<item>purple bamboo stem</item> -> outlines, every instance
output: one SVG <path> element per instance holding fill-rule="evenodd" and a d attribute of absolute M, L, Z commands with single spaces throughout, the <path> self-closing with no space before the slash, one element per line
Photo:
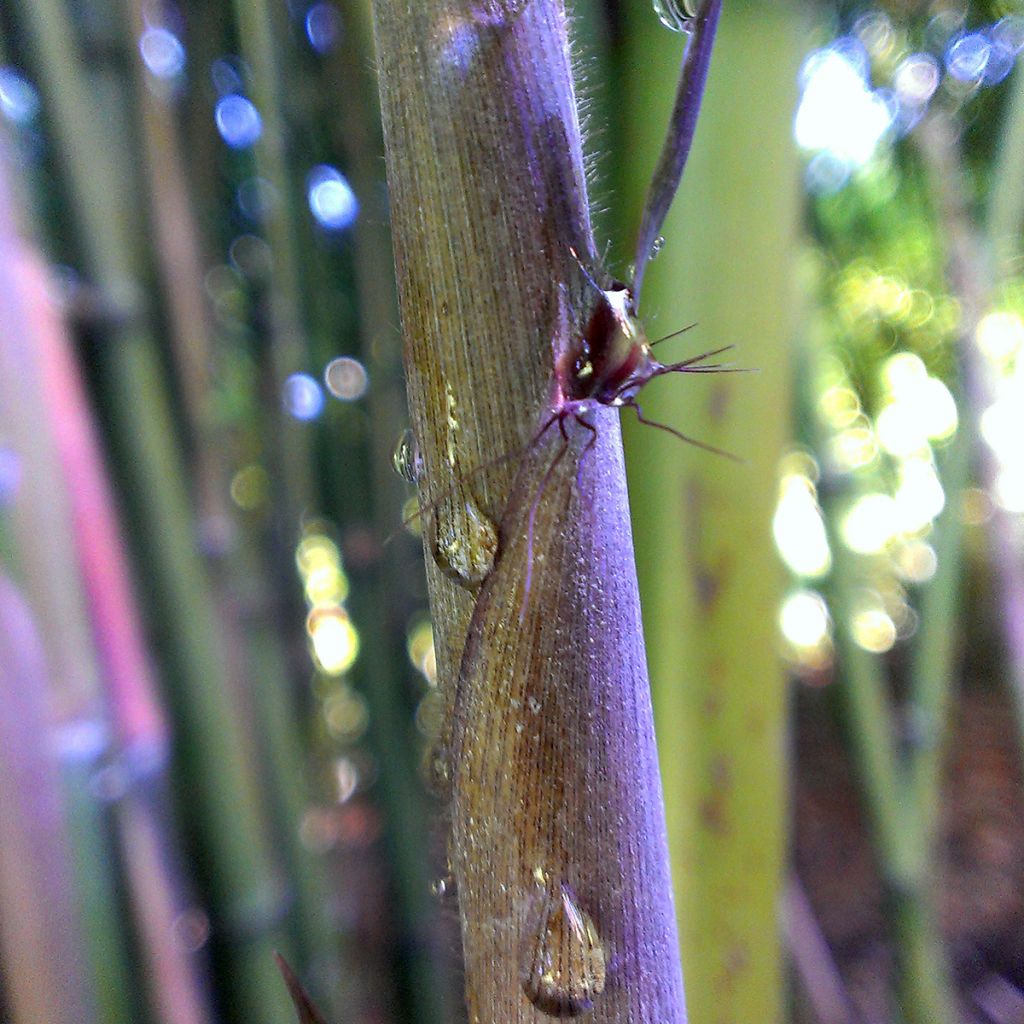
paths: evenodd
<path fill-rule="evenodd" d="M 84 953 L 86 943 L 79 925 L 70 858 L 70 838 L 64 818 L 59 772 L 53 747 L 50 742 L 53 710 L 46 699 L 52 688 L 40 639 L 25 601 L 7 578 L 0 574 L 0 906 L 0 962 L 4 975 L 4 988 L 14 1024 L 67 1021 L 85 1024 L 95 1020 Z"/>
<path fill-rule="evenodd" d="M 599 430 L 597 445 L 579 460 L 578 438 L 564 467 L 546 486 L 530 540 L 527 522 L 539 479 L 561 439 L 534 452 L 521 471 L 502 530 L 501 561 L 482 588 L 471 623 L 455 705 L 452 762 L 454 780 L 452 861 L 459 894 L 471 1019 L 542 1022 L 546 1017 L 523 995 L 530 947 L 537 938 L 545 898 L 564 889 L 594 925 L 602 963 L 595 967 L 579 950 L 573 963 L 574 938 L 563 944 L 560 998 L 594 1022 L 681 1024 L 686 1020 L 659 773 L 637 591 L 617 415 L 607 410 L 594 418 Z M 531 553 L 534 564 L 528 595 L 525 580 Z"/>
<path fill-rule="evenodd" d="M 662 806 L 617 419 L 611 411 L 598 414 L 599 442 L 580 465 L 578 447 L 551 477 L 535 520 L 532 586 L 525 602 L 529 514 L 552 447 L 535 448 L 515 481 L 515 463 L 495 457 L 521 448 L 550 408 L 554 361 L 593 302 L 572 250 L 592 263 L 596 249 L 590 225 L 563 7 L 557 0 L 510 3 L 374 1 L 390 197 L 411 413 L 425 468 L 420 492 L 431 506 L 425 535 L 431 555 L 442 557 L 430 536 L 446 538 L 447 575 L 428 565 L 441 682 L 447 703 L 449 751 L 435 759 L 441 777 L 454 781 L 451 857 L 459 896 L 470 1020 L 508 1024 L 551 1020 L 537 1005 L 560 999 L 545 977 L 545 956 L 557 954 L 540 932 L 549 910 L 566 940 L 562 999 L 597 1024 L 682 1024 L 685 1015 Z M 458 563 L 480 567 L 488 553 L 486 521 L 501 526 L 500 562 L 477 593 L 470 578 L 453 583 Z"/>

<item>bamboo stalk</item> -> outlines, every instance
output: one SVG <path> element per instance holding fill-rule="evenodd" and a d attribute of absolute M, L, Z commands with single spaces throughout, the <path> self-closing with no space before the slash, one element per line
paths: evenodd
<path fill-rule="evenodd" d="M 178 868 L 177 839 L 164 795 L 169 748 L 168 728 L 157 694 L 115 512 L 87 402 L 63 328 L 49 304 L 49 292 L 41 267 L 34 301 L 39 329 L 34 340 L 42 376 L 43 409 L 60 409 L 54 421 L 56 443 L 68 491 L 76 549 L 89 602 L 89 615 L 103 671 L 105 698 L 114 734 L 114 759 L 106 771 L 119 777 L 114 812 L 136 925 L 140 937 L 148 991 L 156 1019 L 163 1024 L 202 1024 L 210 1019 L 193 955 L 175 937 L 176 923 L 187 905 Z"/>
<path fill-rule="evenodd" d="M 502 523 L 504 550 L 476 600 L 476 629 L 464 659 L 458 700 L 454 686 L 474 597 L 431 562 L 428 571 L 442 687 L 466 760 L 452 752 L 448 770 L 456 781 L 452 862 L 458 888 L 471 1020 L 546 1021 L 520 972 L 531 883 L 556 861 L 569 873 L 600 926 L 614 982 L 594 993 L 593 1022 L 684 1020 L 664 832 L 617 424 L 613 413 L 603 413 L 592 458 L 581 464 L 580 495 L 560 476 L 536 511 L 535 536 L 552 539 L 524 612 L 532 625 L 491 631 L 503 614 L 515 617 L 528 569 L 521 529 L 536 460 L 529 458 L 511 503 L 512 465 L 494 458 L 516 450 L 531 436 L 550 397 L 554 350 L 568 341 L 563 316 L 566 299 L 582 297 L 585 285 L 571 249 L 590 262 L 594 257 L 562 5 L 548 0 L 491 3 L 433 2 L 416 5 L 377 0 L 374 11 L 399 295 L 406 338 L 406 370 L 413 424 L 425 462 L 420 492 L 426 503 L 443 496 L 426 530 L 432 558 L 435 528 L 467 555 L 473 576 L 486 575 L 486 545 L 480 545 L 481 522 Z M 513 734 L 518 711 L 501 700 L 514 664 L 532 665 L 552 713 L 529 720 L 553 758 L 546 766 L 518 760 L 491 787 L 472 770 L 480 756 L 493 771 L 496 746 Z M 533 866 L 519 856 L 564 841 Z M 560 645 L 549 630 L 554 621 L 566 626 Z M 552 692 L 562 689 L 565 703 L 556 707 Z"/>
<path fill-rule="evenodd" d="M 93 781 L 102 759 L 109 754 L 109 729 L 73 535 L 71 500 L 61 468 L 54 405 L 48 400 L 39 363 L 53 320 L 47 309 L 46 279 L 38 260 L 18 236 L 10 181 L 5 168 L 0 168 L 0 248 L 4 253 L 0 281 L 0 419 L 24 470 L 12 513 L 15 543 L 33 607 L 43 608 L 48 654 L 55 666 L 48 678 L 52 720 L 51 738 L 63 771 L 65 807 L 72 835 L 76 890 L 80 901 L 97 1011 L 106 1022 L 132 1021 L 132 988 L 126 967 L 126 938 L 118 904 L 118 881 L 110 856 L 110 839 L 105 811 L 96 798 Z"/>
<path fill-rule="evenodd" d="M 1024 219 L 1024 97 L 1024 76 L 1018 68 L 1015 72 L 997 147 L 992 176 L 992 185 L 979 241 L 992 292 L 1011 276 L 1021 251 L 1020 234 Z M 1020 565 L 1017 523 L 1012 515 L 997 505 L 988 524 L 989 542 L 1002 605 L 1002 623 L 1010 686 L 1017 708 L 1018 729 L 1024 745 L 1024 573 Z M 966 397 L 975 421 L 993 399 L 990 373 L 975 346 L 965 345 L 963 351 L 969 373 Z M 990 493 L 995 484 L 998 469 L 995 458 L 986 445 L 977 443 L 976 424 L 972 424 L 979 475 Z"/>
<path fill-rule="evenodd" d="M 289 543 L 297 533 L 299 516 L 315 512 L 317 501 L 311 471 L 309 427 L 285 413 L 279 398 L 284 382 L 293 373 L 308 370 L 309 348 L 302 313 L 303 303 L 296 210 L 296 186 L 289 167 L 283 102 L 281 45 L 285 37 L 278 22 L 285 11 L 272 7 L 266 0 L 235 0 L 234 9 L 240 35 L 242 52 L 252 69 L 252 92 L 264 126 L 255 148 L 257 172 L 273 187 L 275 200 L 264 215 L 263 230 L 273 256 L 273 268 L 269 284 L 271 359 L 270 363 L 271 393 L 277 403 L 278 416 L 269 423 L 268 442 L 276 457 L 275 470 L 285 487 L 281 511 Z"/>
<path fill-rule="evenodd" d="M 841 481 L 829 476 L 820 487 L 823 516 L 833 561 L 828 594 L 836 626 L 836 650 L 849 738 L 877 854 L 897 963 L 897 990 L 892 1011 L 895 1020 L 917 1023 L 954 1020 L 955 1005 L 953 989 L 947 970 L 936 913 L 931 834 L 927 829 L 923 792 L 912 773 L 910 763 L 897 742 L 897 723 L 889 677 L 882 659 L 857 644 L 849 627 L 857 608 L 858 581 L 863 570 L 859 560 L 838 535 L 837 526 L 846 495 Z M 812 334 L 803 346 L 804 371 L 800 376 L 805 388 L 818 376 L 814 365 L 826 347 Z M 819 431 L 813 434 L 816 451 L 824 444 Z M 937 798 L 929 798 L 929 804 L 937 805 Z"/>
<path fill-rule="evenodd" d="M 914 787 L 910 771 L 895 742 L 896 728 L 887 676 L 878 657 L 858 646 L 848 626 L 856 607 L 855 592 L 859 569 L 855 556 L 845 550 L 841 540 L 832 532 L 830 542 L 834 557 L 832 598 L 837 623 L 837 652 L 843 675 L 844 696 L 851 723 L 851 737 L 877 847 L 898 963 L 897 1019 L 913 1024 L 955 1020 L 955 1001 L 938 926 L 931 835 L 926 826 L 925 798 L 929 805 L 937 805 L 937 798 Z M 831 525 L 837 520 L 834 502 L 824 502 L 825 520 Z"/>
<path fill-rule="evenodd" d="M 42 646 L 27 605 L 6 576 L 0 576 L 0 688 L 5 696 L 0 703 L 0 891 L 5 912 L 0 917 L 0 943 L 6 1001 L 12 1024 L 37 1024 L 42 1021 L 99 1022 L 89 979 L 88 952 L 75 895 L 71 862 L 72 843 L 64 811 L 59 773 L 45 738 L 50 732 L 51 709 L 45 705 L 51 682 Z"/>
<path fill-rule="evenodd" d="M 262 777 L 276 825 L 276 839 L 289 876 L 296 885 L 297 904 L 291 931 L 302 961 L 332 964 L 338 954 L 329 917 L 324 865 L 300 841 L 300 823 L 311 798 L 293 685 L 294 667 L 284 651 L 283 628 L 266 581 L 265 566 L 253 554 L 259 543 L 252 529 L 238 523 L 229 505 L 231 452 L 227 431 L 218 427 L 212 401 L 217 360 L 211 320 L 203 285 L 202 243 L 190 196 L 176 125 L 168 99 L 148 78 L 143 62 L 134 54 L 136 107 L 146 171 L 146 188 L 156 240 L 155 255 L 167 308 L 174 357 L 182 392 L 187 434 L 192 439 L 193 487 L 203 536 L 224 538 L 208 548 L 207 559 L 215 601 L 220 609 L 226 647 L 249 654 L 232 660 L 233 691 L 239 707 L 246 706 L 258 738 L 252 746 L 256 761 L 251 770 Z M 142 34 L 146 25 L 141 3 L 131 2 L 128 9 L 132 38 Z M 318 990 L 326 1007 L 333 1008 L 326 992 Z M 297 631 L 299 615 L 288 616 Z M 276 423 L 277 405 L 269 415 Z"/>
<path fill-rule="evenodd" d="M 101 374 L 114 404 L 109 413 L 123 475 L 129 483 L 126 499 L 134 518 L 136 554 L 146 578 L 151 625 L 158 626 L 169 694 L 181 729 L 177 749 L 180 766 L 189 768 L 189 802 L 200 821 L 215 912 L 215 939 L 233 956 L 232 989 L 240 1016 L 251 1022 L 280 1022 L 290 1010 L 276 975 L 270 953 L 284 939 L 281 931 L 282 893 L 266 839 L 264 811 L 256 781 L 247 770 L 246 739 L 230 701 L 223 650 L 217 631 L 218 616 L 199 557 L 180 466 L 173 448 L 174 432 L 153 342 L 137 308 L 136 265 L 129 220 L 118 199 L 131 191 L 112 158 L 120 149 L 89 101 L 66 10 L 57 0 L 19 5 L 51 114 L 88 273 L 113 306 L 129 301 L 128 311 L 109 326 L 105 345 L 100 346 Z"/>
<path fill-rule="evenodd" d="M 418 742 L 407 742 L 395 751 L 395 737 L 411 733 L 408 699 L 410 666 L 404 654 L 407 625 L 395 596 L 409 593 L 412 538 L 401 537 L 381 548 L 381 558 L 366 569 L 350 600 L 354 621 L 378 625 L 364 633 L 360 658 L 354 672 L 370 705 L 370 738 L 380 764 L 380 798 L 387 819 L 403 825 L 387 834 L 399 898 L 397 929 L 408 935 L 409 1013 L 418 1020 L 447 1021 L 454 1016 L 455 982 L 447 923 L 441 919 L 430 893 L 431 874 L 447 872 L 423 853 L 431 847 L 428 799 L 419 780 L 422 755 Z M 337 94 L 348 97 L 336 116 L 336 143 L 345 155 L 349 180 L 360 202 L 360 216 L 353 228 L 355 255 L 353 266 L 360 312 L 359 329 L 360 350 L 370 378 L 367 406 L 372 426 L 369 437 L 370 465 L 367 481 L 373 522 L 383 541 L 399 523 L 407 486 L 392 469 L 392 451 L 407 422 L 401 375 L 401 338 L 397 328 L 398 304 L 390 246 L 387 202 L 382 187 L 382 140 L 376 78 L 372 66 L 373 44 L 370 4 L 365 1 L 351 12 L 341 41 L 327 68 L 330 103 Z M 352 469 L 338 465 L 334 472 L 339 477 Z"/>
<path fill-rule="evenodd" d="M 786 810 L 786 680 L 777 655 L 776 622 L 783 581 L 771 537 L 778 460 L 788 439 L 794 295 L 792 269 L 799 215 L 796 154 L 790 137 L 801 20 L 794 6 L 726 2 L 710 73 L 704 111 L 678 202 L 665 225 L 666 244 L 648 271 L 643 313 L 654 338 L 696 321 L 697 328 L 676 344 L 680 356 L 735 343 L 734 363 L 759 369 L 757 375 L 728 375 L 652 386 L 643 398 L 645 415 L 741 456 L 741 467 L 629 423 L 626 428 L 634 522 L 658 731 L 667 751 L 662 763 L 689 1007 L 693 1021 L 781 1021 L 783 1014 L 782 956 L 777 924 L 782 889 Z M 623 195 L 627 223 L 637 223 L 647 173 L 658 156 L 660 133 L 673 97 L 668 82 L 680 38 L 662 26 L 648 6 L 627 7 L 614 140 L 617 192 Z"/>

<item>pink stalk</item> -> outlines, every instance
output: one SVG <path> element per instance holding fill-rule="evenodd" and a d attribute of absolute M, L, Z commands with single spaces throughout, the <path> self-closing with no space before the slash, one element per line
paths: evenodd
<path fill-rule="evenodd" d="M 148 658 L 115 509 L 101 457 L 100 447 L 78 370 L 71 352 L 67 332 L 53 300 L 54 290 L 46 269 L 36 255 L 24 245 L 18 259 L 7 266 L 14 287 L 20 289 L 34 312 L 32 342 L 40 371 L 45 408 L 56 413 L 49 418 L 69 498 L 74 540 L 88 602 L 96 647 L 102 666 L 111 718 L 121 749 L 142 754 L 159 764 L 167 757 L 168 727 L 157 697 L 154 675 Z"/>
<path fill-rule="evenodd" d="M 168 833 L 162 799 L 150 792 L 168 757 L 169 729 L 158 695 L 132 587 L 131 574 L 91 412 L 66 329 L 54 299 L 55 287 L 39 255 L 19 234 L 8 195 L 0 196 L 0 235 L 6 256 L 0 264 L 0 290 L 20 313 L 20 365 L 34 378 L 48 439 L 55 450 L 62 493 L 68 511 L 77 567 L 87 602 L 93 642 L 98 658 L 106 715 L 114 733 L 124 794 L 116 809 L 132 903 L 147 962 L 150 992 L 160 1024 L 205 1024 L 209 1016 L 191 953 L 176 939 L 175 924 L 185 906 L 173 862 L 173 839 Z M 64 1016 L 37 1019 L 79 1020 Z"/>

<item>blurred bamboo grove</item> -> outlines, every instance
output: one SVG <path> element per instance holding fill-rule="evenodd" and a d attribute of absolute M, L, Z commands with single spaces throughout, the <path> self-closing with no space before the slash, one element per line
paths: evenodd
<path fill-rule="evenodd" d="M 450 1021 L 462 1019 L 454 888 L 446 870 L 443 808 L 429 788 L 442 711 L 412 488 L 417 454 L 407 428 L 368 0 L 240 0 L 233 4 L 10 0 L 0 7 L 0 1014 L 8 1024 L 285 1024 L 295 1013 L 272 956 L 282 953 L 330 1022 Z M 627 457 L 690 1017 L 694 1024 L 1024 1022 L 1024 546 L 1024 72 L 1024 9 L 1017 0 L 727 3 L 691 165 L 650 273 L 642 312 L 654 339 L 698 320 L 674 345 L 685 354 L 732 343 L 734 364 L 759 372 L 656 383 L 644 397 L 648 414 L 742 457 L 738 466 L 636 425 L 627 429 Z M 672 99 L 688 5 L 575 2 L 573 8 L 597 222 L 621 277 Z"/>

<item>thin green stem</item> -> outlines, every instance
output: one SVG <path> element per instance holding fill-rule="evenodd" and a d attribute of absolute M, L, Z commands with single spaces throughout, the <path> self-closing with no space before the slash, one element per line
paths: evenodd
<path fill-rule="evenodd" d="M 250 1024 L 280 1024 L 291 1010 L 275 972 L 271 952 L 285 940 L 280 925 L 284 899 L 267 841 L 262 798 L 250 769 L 249 740 L 232 704 L 218 615 L 200 559 L 159 358 L 141 312 L 137 276 L 139 264 L 123 199 L 132 188 L 117 160 L 129 147 L 112 133 L 126 118 L 100 119 L 89 94 L 67 10 L 59 0 L 18 4 L 49 108 L 87 273 L 113 308 L 125 311 L 110 324 L 98 353 L 99 373 L 108 401 L 109 424 L 125 488 L 124 499 L 133 524 L 136 556 L 146 584 L 151 626 L 161 641 L 168 695 L 181 725 L 177 754 L 190 810 L 199 818 L 219 939 L 233 956 L 232 980 L 239 1016 Z"/>
<path fill-rule="evenodd" d="M 257 173 L 270 184 L 274 198 L 264 215 L 263 229 L 273 257 L 273 267 L 269 283 L 272 388 L 277 398 L 277 418 L 267 425 L 275 453 L 276 468 L 285 488 L 283 507 L 286 537 L 297 532 L 299 514 L 312 512 L 311 501 L 315 506 L 308 426 L 293 419 L 284 410 L 279 398 L 284 382 L 291 375 L 308 369 L 309 349 L 304 322 L 296 202 L 296 186 L 289 166 L 283 101 L 281 48 L 286 36 L 277 23 L 285 10 L 264 0 L 235 0 L 234 8 L 240 35 L 242 52 L 252 72 L 252 95 L 262 120 L 262 132 L 254 148 Z"/>

